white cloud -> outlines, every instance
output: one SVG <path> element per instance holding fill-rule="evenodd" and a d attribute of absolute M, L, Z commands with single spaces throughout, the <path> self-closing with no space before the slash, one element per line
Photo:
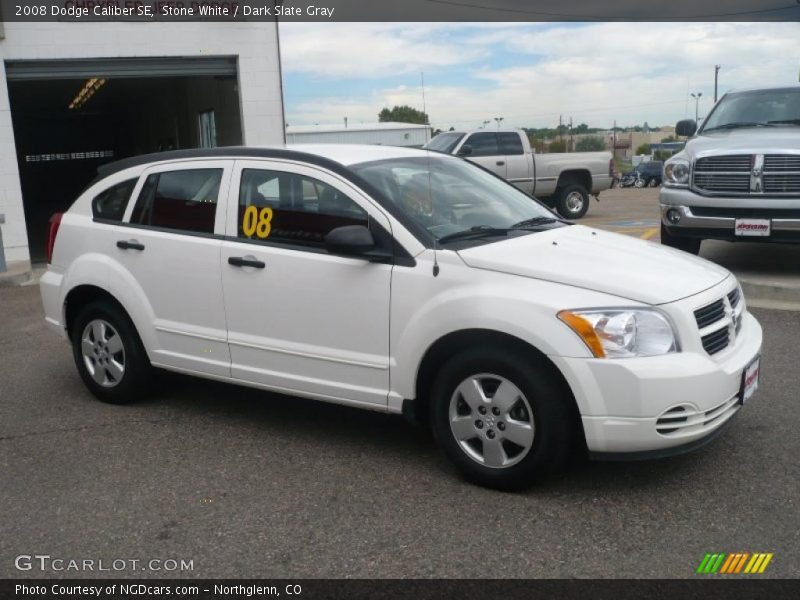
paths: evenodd
<path fill-rule="evenodd" d="M 505 116 L 505 125 L 540 126 L 557 124 L 558 114 L 597 126 L 609 126 L 614 118 L 621 124 L 643 123 L 667 124 L 694 112 L 694 101 L 688 98 L 688 92 L 702 91 L 700 114 L 709 111 L 713 94 L 713 65 L 721 64 L 720 93 L 732 87 L 797 83 L 800 23 L 599 23 L 580 27 L 537 24 L 379 24 L 293 25 L 288 36 L 282 31 L 284 70 L 319 77 L 345 77 L 365 81 L 426 70 L 426 107 L 435 127 L 472 127 L 495 116 Z M 308 99 L 286 109 L 291 123 L 340 122 L 345 115 L 354 121 L 374 121 L 380 108 L 400 103 L 422 107 L 420 87 L 376 87 L 366 94 Z M 436 83 L 450 68 L 466 69 L 471 78 L 462 85 Z M 510 66 L 492 67 L 499 57 L 504 57 Z"/>

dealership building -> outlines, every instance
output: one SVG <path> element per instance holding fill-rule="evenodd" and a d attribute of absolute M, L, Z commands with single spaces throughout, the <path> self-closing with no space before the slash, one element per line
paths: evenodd
<path fill-rule="evenodd" d="M 169 149 L 246 144 L 257 145 L 284 143 L 284 124 L 277 22 L 200 23 L 124 22 L 0 22 L 0 157 L 0 206 L 2 245 L 6 264 L 19 268 L 44 259 L 48 218 L 54 213 L 66 209 L 96 174 L 98 165 L 129 156 Z"/>

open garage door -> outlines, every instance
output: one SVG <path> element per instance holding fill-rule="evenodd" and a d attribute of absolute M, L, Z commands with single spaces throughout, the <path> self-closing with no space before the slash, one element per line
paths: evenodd
<path fill-rule="evenodd" d="M 236 57 L 211 57 L 144 57 L 117 59 L 107 58 L 72 60 L 27 60 L 6 62 L 6 72 L 8 81 L 22 81 L 52 79 L 75 79 L 96 77 L 119 78 L 206 76 L 237 76 Z"/>
<path fill-rule="evenodd" d="M 54 213 L 65 210 L 94 177 L 98 166 L 121 158 L 165 150 L 242 144 L 242 134 L 236 63 L 232 57 L 204 57 L 200 58 L 146 58 L 22 61 L 6 62 L 9 94 L 31 256 L 34 261 L 44 257 L 48 218 Z"/>

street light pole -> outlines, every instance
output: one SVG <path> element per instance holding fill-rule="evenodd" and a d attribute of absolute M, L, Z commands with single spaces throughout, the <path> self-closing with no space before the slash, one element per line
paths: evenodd
<path fill-rule="evenodd" d="M 702 95 L 702 93 L 698 92 L 697 94 L 693 93 L 689 94 L 695 99 L 696 103 L 696 109 L 695 120 L 696 124 L 698 122 L 699 114 L 699 100 Z"/>
<path fill-rule="evenodd" d="M 496 121 L 497 125 L 497 126 L 498 131 L 500 127 L 500 123 L 505 119 L 502 117 L 495 117 L 494 120 Z"/>

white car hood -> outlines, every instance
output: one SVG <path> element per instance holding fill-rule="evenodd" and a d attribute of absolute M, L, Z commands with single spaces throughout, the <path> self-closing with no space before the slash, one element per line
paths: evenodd
<path fill-rule="evenodd" d="M 457 251 L 468 266 L 581 287 L 649 304 L 663 304 L 696 294 L 718 284 L 730 275 L 729 271 L 711 262 L 668 247 L 622 235 L 578 225 L 573 225 L 530 234 Z"/>

